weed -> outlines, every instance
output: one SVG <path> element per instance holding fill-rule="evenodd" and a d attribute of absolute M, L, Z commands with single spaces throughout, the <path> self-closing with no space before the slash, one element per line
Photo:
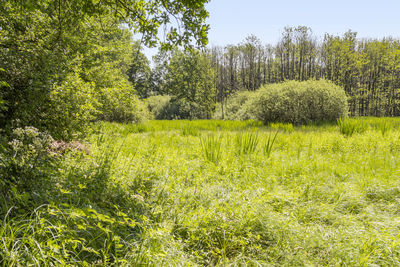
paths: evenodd
<path fill-rule="evenodd" d="M 357 125 L 352 136 L 341 136 L 337 124 L 309 125 L 294 128 L 290 134 L 279 126 L 274 130 L 252 122 L 210 121 L 149 121 L 143 123 L 147 130 L 141 133 L 128 124 L 104 123 L 105 127 L 89 137 L 90 155 L 68 149 L 57 157 L 57 165 L 48 165 L 46 156 L 34 161 L 38 154 L 21 138 L 23 146 L 12 154 L 0 151 L 0 175 L 13 173 L 14 169 L 4 169 L 13 158 L 23 163 L 21 170 L 30 169 L 32 163 L 36 170 L 50 179 L 38 179 L 38 186 L 26 188 L 31 194 L 16 193 L 11 203 L 9 196 L 0 195 L 0 266 L 254 266 L 376 266 L 398 266 L 400 261 L 400 241 L 398 237 L 398 222 L 400 191 L 399 172 L 400 159 L 399 118 L 352 118 L 344 123 L 364 125 L 364 133 L 357 135 Z M 54 188 L 41 203 L 25 200 L 39 193 L 39 185 L 45 188 Z M 386 123 L 389 129 L 382 136 L 379 126 Z M 189 136 L 198 131 L 198 138 L 184 137 Z"/>

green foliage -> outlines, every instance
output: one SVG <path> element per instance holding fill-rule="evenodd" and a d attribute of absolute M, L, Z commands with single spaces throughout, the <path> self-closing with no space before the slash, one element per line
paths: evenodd
<path fill-rule="evenodd" d="M 183 126 L 182 124 L 181 132 L 183 136 L 198 136 L 199 134 L 199 129 L 195 127 L 194 126 L 189 124 L 190 125 L 185 124 Z"/>
<path fill-rule="evenodd" d="M 109 15 L 126 24 L 134 31 L 143 35 L 142 39 L 145 44 L 149 46 L 154 46 L 159 42 L 166 48 L 175 45 L 185 45 L 189 47 L 195 44 L 198 46 L 206 45 L 208 41 L 207 34 L 209 27 L 205 22 L 208 15 L 205 6 L 208 0 L 184 1 L 169 1 L 153 0 L 145 2 L 139 2 L 132 0 L 123 0 L 115 2 L 105 2 L 94 0 L 70 0 L 63 2 L 59 2 L 55 0 L 35 1 L 25 1 L 11 0 L 1 6 L 13 5 L 23 11 L 43 11 L 49 14 L 57 14 L 54 19 L 59 22 L 56 29 L 61 31 L 70 26 L 75 26 L 81 22 L 86 18 L 98 18 L 105 15 Z M 164 41 L 160 41 L 158 33 L 160 27 L 164 27 L 169 30 L 165 32 L 165 36 Z M 69 13 L 73 16 L 63 16 L 57 12 Z M 172 16 L 176 21 L 177 25 L 170 20 Z"/>
<path fill-rule="evenodd" d="M 290 134 L 281 129 L 274 141 L 276 132 L 269 127 L 257 126 L 259 142 L 259 148 L 273 141 L 271 153 L 255 153 L 251 155 L 237 155 L 234 140 L 241 130 L 256 130 L 248 124 L 249 129 L 237 127 L 243 122 L 220 121 L 150 121 L 145 123 L 150 132 L 122 135 L 125 127 L 114 123 L 108 134 L 125 139 L 122 153 L 129 159 L 115 164 L 115 170 L 132 161 L 127 155 L 134 155 L 136 169 L 146 171 L 138 166 L 144 165 L 158 175 L 157 186 L 145 190 L 159 202 L 152 204 L 157 224 L 146 228 L 141 236 L 144 241 L 139 258 L 148 263 L 161 264 L 166 262 L 174 264 L 184 261 L 186 265 L 317 265 L 328 265 L 393 264 L 398 261 L 400 255 L 386 248 L 398 248 L 397 233 L 392 227 L 396 224 L 396 198 L 399 194 L 396 173 L 399 134 L 397 130 L 389 131 L 384 138 L 379 131 L 369 131 L 345 139 L 334 124 L 293 126 Z M 203 148 L 198 137 L 176 134 L 185 126 L 198 128 L 203 141 L 210 134 L 216 139 L 222 136 L 219 164 L 204 164 L 205 157 Z M 379 120 L 372 118 L 353 119 L 367 122 L 371 125 L 377 124 Z M 398 125 L 400 120 L 387 118 L 391 126 Z M 216 131 L 224 131 L 222 135 Z"/>
<path fill-rule="evenodd" d="M 290 133 L 294 131 L 294 128 L 292 123 L 270 123 L 267 125 L 273 129 L 282 130 L 287 133 Z"/>
<path fill-rule="evenodd" d="M 124 124 L 104 122 L 97 122 L 94 128 L 95 128 L 97 132 L 102 132 L 111 134 L 117 129 L 124 135 L 132 133 L 150 132 L 171 131 L 181 131 L 183 127 L 188 127 L 192 128 L 196 131 L 243 131 L 255 128 L 259 128 L 263 126 L 262 122 L 254 121 L 232 121 L 210 120 L 154 120 L 152 121 L 147 121 L 137 124 Z"/>
<path fill-rule="evenodd" d="M 146 101 L 148 105 L 150 111 L 155 119 L 160 120 L 166 120 L 189 119 L 191 120 L 196 119 L 204 119 L 209 117 L 209 114 L 207 110 L 204 110 L 204 107 L 196 102 L 191 102 L 184 99 L 179 99 L 175 97 L 165 96 L 150 96 Z"/>
<path fill-rule="evenodd" d="M 45 133 L 39 131 L 33 127 L 27 127 L 23 128 L 18 128 L 14 129 L 10 137 L 10 141 L 6 144 L 0 145 L 0 175 L 2 178 L 0 182 L 0 191 L 5 198 L 12 202 L 15 199 L 19 200 L 20 204 L 27 206 L 32 197 L 39 198 L 43 198 L 50 192 L 48 184 L 56 167 L 56 158 L 49 150 L 53 140 L 51 136 Z M 0 209 L 0 213 L 6 212 Z M 4 209 L 7 205 L 2 207 Z"/>
<path fill-rule="evenodd" d="M 130 122 L 137 123 L 149 119 L 150 115 L 147 106 L 144 102 L 140 100 L 133 89 L 130 85 L 125 83 L 119 84 L 114 87 L 110 87 L 98 89 L 98 96 L 100 104 L 101 102 L 99 119 L 108 121 L 125 122 L 125 123 Z"/>
<path fill-rule="evenodd" d="M 393 127 L 389 122 L 385 121 L 375 126 L 375 128 L 381 132 L 384 137 L 388 132 L 392 130 Z"/>
<path fill-rule="evenodd" d="M 119 211 L 118 216 L 112 217 L 106 214 L 99 213 L 95 209 L 87 208 L 74 208 L 66 205 L 62 208 L 50 205 L 37 208 L 28 218 L 10 218 L 6 217 L 0 229 L 0 238 L 2 242 L 0 245 L 0 262 L 4 265 L 64 265 L 77 264 L 88 265 L 95 262 L 106 265 L 127 263 L 124 257 L 128 252 L 124 248 L 125 240 L 119 235 L 121 230 L 129 231 L 129 229 L 134 229 L 136 223 L 127 217 L 127 215 Z"/>
<path fill-rule="evenodd" d="M 366 124 L 361 121 L 352 120 L 345 118 L 338 118 L 337 121 L 337 125 L 338 123 L 340 133 L 341 133 L 346 136 L 351 136 L 355 133 L 362 133 L 366 131 L 368 129 L 367 128 Z"/>
<path fill-rule="evenodd" d="M 72 73 L 66 77 L 64 81 L 59 85 L 53 85 L 49 98 L 50 103 L 49 107 L 52 112 L 46 113 L 46 117 L 43 120 L 47 130 L 52 133 L 53 137 L 57 139 L 68 140 L 78 137 L 78 134 L 82 134 L 86 133 L 90 127 L 90 123 L 95 119 L 99 112 L 98 108 L 100 104 L 97 99 L 94 84 L 85 82 L 79 77 L 78 73 Z"/>
<path fill-rule="evenodd" d="M 254 114 L 251 110 L 252 106 L 249 106 L 247 101 L 255 95 L 255 92 L 247 91 L 240 91 L 235 94 L 227 99 L 227 103 L 225 109 L 225 119 L 234 120 L 243 120 L 256 119 Z M 222 110 L 218 110 L 218 115 L 221 111 Z"/>
<path fill-rule="evenodd" d="M 172 98 L 164 111 L 165 116 L 161 119 L 191 119 L 189 120 L 198 119 L 204 119 L 209 118 L 210 114 L 209 108 L 205 109 L 203 105 L 198 103 L 199 102 L 194 102 L 188 101 L 184 99 Z"/>
<path fill-rule="evenodd" d="M 6 102 L 3 98 L 3 93 L 2 93 L 5 87 L 9 87 L 9 85 L 6 81 L 2 81 L 0 77 L 0 89 L 1 89 L 0 96 L 0 121 L 4 119 L 5 118 L 1 118 L 5 115 L 2 114 L 6 111 L 7 107 Z M 5 72 L 5 70 L 1 68 L 0 69 L 0 74 L 2 74 L 2 72 Z M 1 78 L 2 75 L 0 75 Z"/>
<path fill-rule="evenodd" d="M 133 50 L 139 49 L 138 44 L 132 44 L 132 35 L 128 29 L 122 28 L 116 20 L 109 17 L 105 17 L 100 24 L 92 20 L 88 25 L 89 30 L 94 33 L 98 33 L 95 39 L 89 34 L 86 50 L 84 50 L 82 64 L 85 71 L 81 73 L 83 79 L 94 82 L 96 89 L 96 98 L 100 105 L 98 107 L 99 112 L 96 118 L 102 120 L 122 122 L 139 122 L 148 119 L 149 115 L 146 106 L 138 97 L 133 87 L 137 85 L 129 82 L 129 71 L 136 59 Z"/>
<path fill-rule="evenodd" d="M 0 35 L 1 43 L 0 59 L 2 63 L 0 77 L 1 84 L 0 103 L 0 128 L 31 125 L 43 131 L 47 131 L 56 138 L 70 139 L 73 134 L 81 135 L 80 130 L 85 128 L 95 109 L 103 113 L 96 117 L 119 121 L 138 121 L 146 116 L 145 106 L 136 98 L 134 89 L 129 85 L 127 72 L 139 61 L 133 54 L 134 46 L 132 40 L 132 33 L 125 27 L 129 26 L 135 33 L 143 33 L 142 41 L 148 45 L 153 45 L 158 42 L 157 32 L 160 25 L 170 25 L 169 16 L 179 16 L 179 24 L 185 31 L 178 35 L 176 27 L 172 27 L 170 34 L 166 38 L 166 46 L 174 44 L 184 44 L 191 46 L 194 37 L 199 45 L 206 44 L 208 27 L 203 22 L 208 15 L 204 7 L 206 0 L 178 3 L 158 0 L 143 2 L 124 0 L 113 3 L 109 2 L 87 0 L 83 1 L 72 0 L 60 1 L 49 0 L 43 1 L 16 1 L 12 0 L 0 3 Z M 136 78 L 131 80 L 140 90 L 141 82 Z M 77 96 L 68 98 L 73 89 L 77 91 Z M 146 66 L 145 58 L 140 58 L 141 66 Z M 80 97 L 87 95 L 86 102 Z M 98 102 L 102 105 L 93 105 Z M 94 87 L 96 94 L 92 93 Z M 55 120 L 49 119 L 54 116 Z"/>
<path fill-rule="evenodd" d="M 159 95 L 155 96 L 151 96 L 145 100 L 148 106 L 150 112 L 153 116 L 154 119 L 159 120 L 165 119 L 167 117 L 168 109 L 168 105 L 170 104 L 171 98 L 170 96 L 166 95 L 160 96 L 162 95 Z"/>
<path fill-rule="evenodd" d="M 128 79 L 133 85 L 138 95 L 142 98 L 147 98 L 152 95 L 153 91 L 154 83 L 153 78 L 153 73 L 150 67 L 150 62 L 146 57 L 141 51 L 140 43 L 136 43 L 133 47 L 132 63 L 127 71 Z"/>
<path fill-rule="evenodd" d="M 1 194 L 0 247 L 0 265 L 126 266 L 161 266 L 165 265 L 206 266 L 265 266 L 272 265 L 295 266 L 311 265 L 324 266 L 346 265 L 351 266 L 373 265 L 396 266 L 400 259 L 398 233 L 398 199 L 400 195 L 400 185 L 397 178 L 400 161 L 399 118 L 359 118 L 347 120 L 363 123 L 372 130 L 344 138 L 335 124 L 292 126 L 292 132 L 276 131 L 255 121 L 147 121 L 141 124 L 97 123 L 102 130 L 89 137 L 88 151 L 49 149 L 54 157 L 49 164 L 42 161 L 48 170 L 42 174 L 53 179 L 46 179 L 37 186 L 51 190 L 47 193 L 29 189 L 33 197 L 27 203 L 22 192 L 11 201 Z M 32 129 L 20 129 L 21 133 L 15 133 L 14 139 L 19 140 L 25 154 L 29 154 L 33 147 L 39 147 L 45 154 L 45 135 Z M 246 133 L 257 133 L 258 147 L 262 146 L 262 153 L 236 154 L 235 138 Z M 200 137 L 180 134 L 184 128 L 197 130 Z M 383 135 L 375 126 L 387 123 L 391 129 Z M 27 160 L 24 169 L 35 161 Z"/>
<path fill-rule="evenodd" d="M 232 94 L 241 90 L 253 91 L 266 84 L 272 84 L 292 80 L 302 81 L 322 78 L 331 81 L 344 89 L 348 98 L 349 112 L 350 116 L 399 116 L 400 89 L 400 42 L 399 38 L 385 37 L 380 39 L 368 38 L 358 38 L 356 32 L 350 30 L 340 36 L 327 33 L 323 36 L 318 37 L 313 34 L 312 29 L 306 26 L 298 26 L 296 27 L 285 27 L 278 42 L 274 44 L 264 44 L 255 35 L 250 35 L 238 44 L 230 44 L 211 48 L 212 61 L 216 74 L 216 83 L 218 94 L 218 101 L 223 105 L 226 99 Z M 221 115 L 215 118 L 223 118 Z"/>
<path fill-rule="evenodd" d="M 242 132 L 237 134 L 235 138 L 236 154 L 240 156 L 241 155 L 246 155 L 254 153 L 256 151 L 259 140 L 258 133 L 255 131 L 245 131 L 247 132 Z"/>
<path fill-rule="evenodd" d="M 255 92 L 240 92 L 229 98 L 226 107 L 226 117 L 229 119 L 256 119 L 268 123 L 285 123 L 302 124 L 319 122 L 334 121 L 338 118 L 347 115 L 347 101 L 344 90 L 330 82 L 323 80 L 318 81 L 311 81 L 301 82 L 291 81 L 278 84 L 267 85 Z M 286 129 L 290 132 L 290 126 Z"/>
<path fill-rule="evenodd" d="M 173 96 L 170 108 L 172 114 L 169 114 L 170 118 L 176 115 L 181 119 L 198 119 L 211 118 L 213 112 L 215 107 L 215 96 L 216 92 L 214 82 L 214 73 L 208 56 L 197 50 L 191 50 L 182 52 L 176 49 L 173 53 L 166 67 L 165 87 L 168 94 Z"/>
<path fill-rule="evenodd" d="M 125 191 L 121 184 L 116 185 L 112 179 L 115 171 L 113 167 L 117 160 L 121 147 L 101 135 L 93 147 L 106 145 L 105 149 L 93 149 L 90 156 L 78 151 L 64 151 L 64 157 L 52 147 L 48 147 L 42 135 L 34 129 L 29 128 L 24 130 L 18 129 L 14 132 L 20 138 L 12 140 L 10 153 L 15 153 L 14 161 L 21 164 L 15 165 L 10 165 L 7 170 L 12 176 L 15 172 L 19 181 L 13 181 L 13 186 L 6 191 L 2 191 L 2 200 L 7 204 L 2 209 L 8 206 L 10 210 L 0 210 L 3 218 L 0 225 L 0 264 L 7 265 L 27 265 L 34 264 L 45 265 L 60 264 L 65 265 L 126 264 L 135 245 L 140 224 L 135 220 L 141 218 L 143 225 L 146 218 L 143 214 L 146 210 L 142 202 L 131 196 Z M 54 156 L 60 164 L 54 165 L 47 157 Z M 49 174 L 56 175 L 57 180 L 47 179 Z M 137 193 L 136 187 L 132 186 L 132 190 Z M 4 169 L 0 168 L 3 177 Z M 52 205 L 41 205 L 49 203 Z"/>
<path fill-rule="evenodd" d="M 265 123 L 274 122 L 278 122 L 298 124 L 303 124 L 311 122 L 334 121 L 338 118 L 343 117 L 347 115 L 347 99 L 344 90 L 330 82 L 323 80 L 315 81 L 298 82 L 294 81 L 286 82 L 280 84 L 270 85 L 261 88 L 253 98 L 249 100 L 257 118 Z"/>

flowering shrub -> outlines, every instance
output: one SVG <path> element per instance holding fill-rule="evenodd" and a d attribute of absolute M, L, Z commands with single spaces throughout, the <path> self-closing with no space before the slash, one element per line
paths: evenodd
<path fill-rule="evenodd" d="M 8 195 L 12 191 L 15 193 L 27 192 L 32 193 L 45 190 L 46 180 L 50 179 L 50 174 L 54 168 L 55 157 L 49 151 L 49 145 L 53 142 L 53 138 L 46 133 L 40 132 L 36 128 L 28 126 L 24 128 L 17 128 L 13 130 L 10 141 L 6 144 L 0 147 L 0 175 L 2 178 L 0 181 L 0 189 L 4 195 Z"/>

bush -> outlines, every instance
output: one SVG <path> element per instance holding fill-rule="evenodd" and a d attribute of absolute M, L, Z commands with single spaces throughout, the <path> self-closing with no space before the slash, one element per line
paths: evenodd
<path fill-rule="evenodd" d="M 49 145 L 53 142 L 53 138 L 46 133 L 41 132 L 37 129 L 33 127 L 27 127 L 14 129 L 10 137 L 9 141 L 0 146 L 0 177 L 3 177 L 0 181 L 0 194 L 8 199 L 12 196 L 19 198 L 23 197 L 22 202 L 28 201 L 31 196 L 43 197 L 48 191 L 49 180 L 55 167 L 55 156 L 49 152 Z"/>
<path fill-rule="evenodd" d="M 154 119 L 161 120 L 165 118 L 166 116 L 166 112 L 168 108 L 168 106 L 171 100 L 171 97 L 167 95 L 156 95 L 158 96 L 153 96 L 149 97 L 146 101 L 149 109 Z"/>
<path fill-rule="evenodd" d="M 122 122 L 126 123 L 131 122 L 137 123 L 145 120 L 149 118 L 150 114 L 147 107 L 145 103 L 139 99 L 134 90 L 130 85 L 129 85 L 122 82 L 113 87 L 105 88 L 101 88 L 97 90 L 99 91 L 98 96 L 99 102 L 101 103 L 99 119 L 102 120 L 117 122 Z"/>
<path fill-rule="evenodd" d="M 80 78 L 78 73 L 75 72 L 67 76 L 64 82 L 59 85 L 54 85 L 51 91 L 50 98 L 50 108 L 51 112 L 47 112 L 46 117 L 45 128 L 55 139 L 70 140 L 78 135 L 82 135 L 89 127 L 90 122 L 94 120 L 98 112 L 97 108 L 99 104 L 96 97 L 94 84 L 85 82 Z"/>
<path fill-rule="evenodd" d="M 225 107 L 225 111 L 224 118 L 230 120 L 247 120 L 256 119 L 253 113 L 251 112 L 250 111 L 250 107 L 246 104 L 249 99 L 254 95 L 255 95 L 255 92 L 247 91 L 239 91 L 228 99 Z M 222 118 L 222 113 L 221 108 L 218 104 L 217 118 Z"/>
<path fill-rule="evenodd" d="M 253 113 L 255 117 L 265 123 L 274 122 L 278 122 L 298 124 L 306 124 L 312 122 L 334 121 L 347 115 L 348 109 L 347 98 L 344 91 L 341 87 L 337 86 L 331 82 L 324 80 L 311 80 L 303 82 L 291 81 L 278 84 L 267 85 L 258 90 L 242 107 L 247 109 L 247 112 Z"/>
<path fill-rule="evenodd" d="M 209 111 L 199 104 L 195 102 L 191 102 L 183 99 L 173 98 L 169 96 L 152 96 L 147 99 L 148 105 L 155 119 L 162 120 L 188 119 L 190 120 L 199 119 L 207 119 L 209 116 Z"/>
<path fill-rule="evenodd" d="M 167 119 L 188 119 L 192 120 L 197 119 L 206 119 L 208 116 L 208 112 L 199 104 L 195 102 L 190 102 L 186 100 L 182 99 L 172 98 L 167 107 L 166 118 Z"/>

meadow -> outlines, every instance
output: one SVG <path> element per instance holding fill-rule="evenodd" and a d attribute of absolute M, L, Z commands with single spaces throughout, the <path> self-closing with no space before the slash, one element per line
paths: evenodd
<path fill-rule="evenodd" d="M 89 154 L 74 152 L 66 154 L 61 165 L 56 188 L 59 192 L 56 202 L 38 208 L 29 219 L 4 221 L 0 234 L 3 245 L 3 264 L 45 264 L 102 265 L 207 266 L 211 265 L 230 266 L 400 266 L 400 127 L 400 118 L 363 118 L 345 120 L 335 124 L 297 126 L 276 123 L 266 126 L 254 121 L 150 121 L 140 124 L 100 123 L 88 140 Z"/>

